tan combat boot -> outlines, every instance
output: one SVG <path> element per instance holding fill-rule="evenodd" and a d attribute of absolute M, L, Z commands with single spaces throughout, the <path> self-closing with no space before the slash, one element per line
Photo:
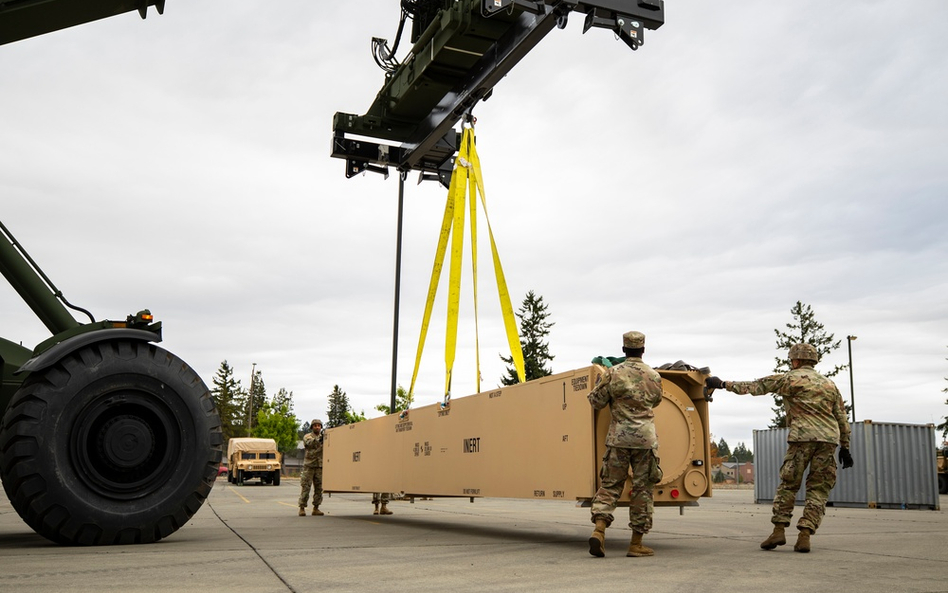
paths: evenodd
<path fill-rule="evenodd" d="M 387 508 L 387 504 L 386 503 L 382 503 L 379 512 L 380 515 L 392 515 L 393 513 L 392 511 Z"/>
<path fill-rule="evenodd" d="M 374 510 L 373 515 L 378 515 L 379 513 L 379 503 L 377 502 L 375 503 L 374 504 Z"/>
<path fill-rule="evenodd" d="M 314 506 L 311 515 L 316 516 L 323 516 L 324 514 L 323 512 L 319 510 L 318 506 Z"/>
<path fill-rule="evenodd" d="M 305 507 L 301 507 L 300 506 L 298 515 L 301 516 L 306 516 L 306 511 Z"/>
<path fill-rule="evenodd" d="M 633 530 L 633 533 L 629 547 L 626 556 L 629 557 L 633 557 L 654 556 L 654 550 L 646 546 L 642 545 L 642 539 L 644 534 Z"/>
<path fill-rule="evenodd" d="M 589 546 L 589 553 L 594 556 L 599 557 L 605 557 L 604 549 L 605 531 L 607 527 L 606 521 L 602 519 L 595 520 L 595 528 L 588 540 Z"/>
<path fill-rule="evenodd" d="M 760 544 L 761 549 L 770 550 L 786 544 L 785 529 L 785 525 L 781 524 L 774 524 L 774 529 L 771 535 Z"/>
<path fill-rule="evenodd" d="M 812 532 L 807 528 L 800 528 L 799 531 L 798 538 L 794 547 L 794 551 L 804 553 L 810 552 L 810 536 Z"/>

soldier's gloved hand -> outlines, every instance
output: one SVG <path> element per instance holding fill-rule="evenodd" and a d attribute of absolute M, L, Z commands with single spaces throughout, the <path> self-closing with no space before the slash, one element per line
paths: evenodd
<path fill-rule="evenodd" d="M 724 382 L 719 378 L 715 376 L 711 376 L 706 379 L 706 386 L 710 389 L 724 389 Z"/>
<path fill-rule="evenodd" d="M 852 457 L 848 448 L 841 447 L 838 454 L 839 460 L 842 465 L 843 470 L 844 469 L 850 468 L 854 465 L 854 461 Z"/>

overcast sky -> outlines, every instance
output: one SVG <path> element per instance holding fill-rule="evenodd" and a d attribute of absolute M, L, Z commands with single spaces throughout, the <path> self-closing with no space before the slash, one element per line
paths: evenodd
<path fill-rule="evenodd" d="M 583 34 L 581 14 L 548 35 L 474 111 L 492 225 L 515 308 L 532 289 L 549 305 L 554 372 L 582 368 L 596 355 L 621 355 L 621 333 L 634 329 L 648 334 L 646 360 L 655 365 L 682 360 L 730 380 L 752 380 L 773 372 L 775 331 L 793 320 L 789 309 L 799 300 L 813 307 L 817 318 L 843 345 L 817 368 L 847 363 L 846 335 L 852 335 L 856 420 L 920 424 L 938 423 L 948 411 L 948 196 L 948 55 L 943 48 L 948 6 L 943 0 L 779 3 L 667 0 L 665 24 L 635 53 L 603 29 Z M 192 365 L 209 385 L 225 358 L 246 387 L 255 362 L 271 395 L 283 386 L 294 393 L 297 416 L 326 418 L 327 396 L 337 383 L 370 418 L 390 396 L 398 180 L 372 175 L 345 180 L 343 161 L 329 157 L 333 112 L 365 113 L 384 81 L 369 52 L 371 36 L 394 37 L 399 12 L 397 0 L 335 1 L 175 0 L 143 21 L 132 13 L 0 47 L 0 217 L 70 300 L 104 318 L 120 318 L 148 306 L 164 324 L 164 346 Z M 446 190 L 412 176 L 406 185 L 398 383 L 409 386 Z M 479 285 L 481 368 L 485 391 L 500 383 L 506 346 L 485 231 L 481 232 Z M 711 408 L 711 433 L 735 446 L 770 424 L 772 398 L 718 394 Z M 439 402 L 444 394 L 445 274 L 416 385 L 416 406 Z M 467 262 L 452 396 L 475 392 L 473 307 Z M 49 334 L 9 286 L 0 285 L 3 337 L 34 347 Z M 846 401 L 851 399 L 848 374 L 836 380 Z"/>

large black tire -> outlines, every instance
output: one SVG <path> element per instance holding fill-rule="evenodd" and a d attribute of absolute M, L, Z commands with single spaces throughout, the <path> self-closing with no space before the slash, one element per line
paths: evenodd
<path fill-rule="evenodd" d="M 204 503 L 217 477 L 222 441 L 220 420 L 205 383 L 185 362 L 164 350 L 146 342 L 119 340 L 85 346 L 47 369 L 33 373 L 13 397 L 5 413 L 0 434 L 0 478 L 13 507 L 31 528 L 48 539 L 61 544 L 90 545 L 145 543 L 160 540 L 184 525 Z"/>
<path fill-rule="evenodd" d="M 277 470 L 273 472 L 273 482 L 272 480 L 273 485 L 278 486 L 280 485 L 281 475 L 279 470 Z"/>
<path fill-rule="evenodd" d="M 948 494 L 948 474 L 938 474 L 938 478 L 939 492 L 942 494 Z"/>
<path fill-rule="evenodd" d="M 244 482 L 243 470 L 242 469 L 238 469 L 236 473 L 237 474 L 236 481 L 236 485 L 242 486 Z"/>

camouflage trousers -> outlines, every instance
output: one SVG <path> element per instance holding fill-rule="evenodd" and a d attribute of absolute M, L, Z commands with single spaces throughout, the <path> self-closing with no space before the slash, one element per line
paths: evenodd
<path fill-rule="evenodd" d="M 629 474 L 629 468 L 632 468 L 632 488 L 630 494 L 629 514 L 630 520 L 629 525 L 634 531 L 645 534 L 649 532 L 652 526 L 653 502 L 653 486 L 661 480 L 662 475 L 658 458 L 652 449 L 632 449 L 607 447 L 600 472 L 601 486 L 592 500 L 591 519 L 594 523 L 598 520 L 605 520 L 607 527 L 611 525 L 614 519 L 613 514 Z"/>
<path fill-rule="evenodd" d="M 310 490 L 313 489 L 313 506 L 317 507 L 321 505 L 323 497 L 322 476 L 322 467 L 314 467 L 304 466 L 301 472 L 300 478 L 301 482 L 301 494 L 299 500 L 298 506 L 302 508 L 306 508 Z"/>
<path fill-rule="evenodd" d="M 380 503 L 386 505 L 390 502 L 390 493 L 373 493 L 372 503 L 376 505 Z"/>
<path fill-rule="evenodd" d="M 833 456 L 837 445 L 832 443 L 814 442 L 791 442 L 780 470 L 781 483 L 778 487 L 774 498 L 772 523 L 777 524 L 789 525 L 794 507 L 796 494 L 799 490 L 805 471 L 809 465 L 809 472 L 806 482 L 806 494 L 804 511 L 797 524 L 797 528 L 807 528 L 815 532 L 821 524 L 829 494 L 836 482 L 836 462 Z"/>

